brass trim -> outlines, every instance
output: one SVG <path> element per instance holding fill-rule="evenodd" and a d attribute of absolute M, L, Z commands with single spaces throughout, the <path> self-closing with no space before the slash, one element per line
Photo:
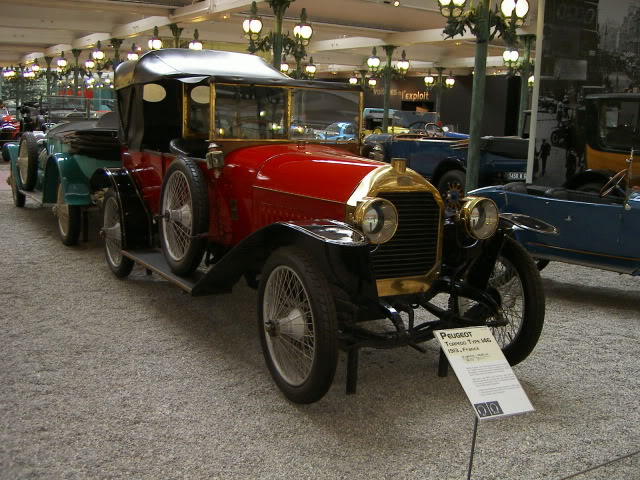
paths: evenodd
<path fill-rule="evenodd" d="M 183 83 L 182 86 L 182 100 L 183 98 L 182 107 L 182 136 L 183 138 L 187 137 L 189 132 L 188 127 L 188 107 L 187 88 L 187 84 Z"/>
<path fill-rule="evenodd" d="M 537 243 L 538 242 L 527 242 L 528 245 L 538 246 L 541 247 L 571 252 L 584 254 L 601 257 L 633 261 L 640 261 L 640 258 L 628 257 L 618 256 L 598 253 L 566 248 Z"/>
<path fill-rule="evenodd" d="M 210 141 L 216 138 L 216 134 L 215 115 L 216 97 L 216 93 L 215 86 L 212 84 L 209 85 L 210 89 L 210 122 L 209 137 Z"/>
<path fill-rule="evenodd" d="M 465 202 L 462 208 L 458 214 L 458 220 L 463 222 L 467 234 L 473 238 L 480 240 L 484 240 L 494 235 L 497 229 L 499 220 L 499 211 L 497 206 L 494 201 L 488 198 L 471 196 L 461 199 Z M 470 224 L 470 218 L 473 208 L 480 203 L 485 201 L 491 202 L 493 204 L 496 211 L 496 221 L 493 230 L 490 235 L 482 238 L 477 237 L 472 231 Z"/>
<path fill-rule="evenodd" d="M 345 202 L 334 200 L 328 199 L 307 195 L 290 192 L 278 190 L 270 188 L 258 186 L 253 186 L 254 189 L 258 189 L 277 193 L 289 195 L 305 198 L 327 202 L 334 203 L 342 205 Z"/>
<path fill-rule="evenodd" d="M 346 223 L 359 227 L 356 222 L 355 213 L 359 203 L 370 197 L 375 197 L 382 192 L 416 192 L 423 191 L 431 193 L 439 206 L 438 229 L 438 237 L 436 253 L 436 260 L 433 267 L 425 275 L 375 280 L 379 297 L 423 293 L 427 290 L 440 273 L 442 260 L 442 248 L 445 205 L 437 189 L 423 177 L 413 170 L 408 168 L 404 173 L 399 173 L 388 163 L 373 170 L 365 176 L 349 198 L 345 207 L 345 215 Z"/>

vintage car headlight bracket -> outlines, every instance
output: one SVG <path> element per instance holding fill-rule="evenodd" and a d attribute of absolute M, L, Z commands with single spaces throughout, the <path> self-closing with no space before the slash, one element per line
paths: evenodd
<path fill-rule="evenodd" d="M 481 240 L 487 239 L 493 235 L 498 227 L 499 219 L 499 212 L 495 202 L 487 198 L 477 197 L 466 197 L 463 201 L 465 202 L 459 213 L 459 220 L 463 222 L 467 233 L 474 238 Z"/>

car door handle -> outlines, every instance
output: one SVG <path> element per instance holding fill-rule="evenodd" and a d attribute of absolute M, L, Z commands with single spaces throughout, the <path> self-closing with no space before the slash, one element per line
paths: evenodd
<path fill-rule="evenodd" d="M 567 217 L 567 218 L 564 219 L 564 221 L 569 222 L 573 221 L 572 220 L 572 218 L 569 214 Z"/>

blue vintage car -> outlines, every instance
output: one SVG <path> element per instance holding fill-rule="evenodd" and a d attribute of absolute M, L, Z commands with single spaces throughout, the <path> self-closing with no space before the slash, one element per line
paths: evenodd
<path fill-rule="evenodd" d="M 335 122 L 328 126 L 325 130 L 317 131 L 315 136 L 319 139 L 336 141 L 337 140 L 352 140 L 356 138 L 357 128 L 353 123 L 347 122 Z"/>
<path fill-rule="evenodd" d="M 394 158 L 405 158 L 409 167 L 426 177 L 437 187 L 449 205 L 456 206 L 464 193 L 468 144 L 468 139 L 454 138 L 437 125 L 431 123 L 424 125 L 412 126 L 412 130 L 407 133 L 395 134 L 372 134 L 365 139 L 362 151 L 363 156 L 389 162 Z M 517 137 L 483 137 L 482 141 L 479 180 L 480 186 L 500 184 L 512 181 L 525 180 L 528 149 L 528 140 Z"/>
<path fill-rule="evenodd" d="M 486 197 L 494 200 L 503 214 L 525 214 L 535 217 L 553 225 L 557 228 L 557 235 L 547 235 L 525 230 L 518 230 L 514 237 L 537 259 L 540 269 L 550 261 L 558 261 L 603 269 L 633 275 L 640 275 L 640 196 L 640 192 L 629 188 L 620 190 L 626 176 L 630 175 L 631 163 L 628 170 L 622 171 L 611 179 L 610 183 L 599 194 L 558 188 L 552 188 L 516 183 L 477 189 L 469 194 Z"/>

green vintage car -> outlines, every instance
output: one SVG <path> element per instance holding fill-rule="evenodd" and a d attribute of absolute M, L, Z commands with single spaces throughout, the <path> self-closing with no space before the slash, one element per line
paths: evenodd
<path fill-rule="evenodd" d="M 85 121 L 62 124 L 46 132 L 25 132 L 18 141 L 5 147 L 11 162 L 10 175 L 8 181 L 11 186 L 14 203 L 17 207 L 24 207 L 27 198 L 41 204 L 54 204 L 53 211 L 58 219 L 58 230 L 62 243 L 69 246 L 77 244 L 84 224 L 86 227 L 86 209 L 95 205 L 96 196 L 91 193 L 89 182 L 94 172 L 99 168 L 112 168 L 121 166 L 116 113 L 112 112 L 95 121 Z"/>

